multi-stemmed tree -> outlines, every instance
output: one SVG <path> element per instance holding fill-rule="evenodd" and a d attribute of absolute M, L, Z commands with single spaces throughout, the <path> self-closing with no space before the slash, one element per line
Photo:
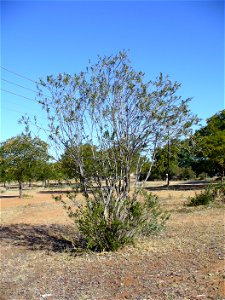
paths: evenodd
<path fill-rule="evenodd" d="M 190 111 L 188 104 L 191 99 L 183 99 L 176 94 L 180 87 L 179 83 L 171 81 L 168 76 L 159 75 L 156 80 L 145 82 L 144 73 L 135 71 L 132 67 L 125 52 L 121 52 L 116 56 L 100 57 L 97 63 L 89 66 L 86 71 L 76 75 L 60 74 L 56 77 L 48 75 L 47 80 L 40 80 L 38 98 L 47 114 L 49 122 L 50 137 L 52 141 L 62 153 L 66 151 L 75 166 L 76 172 L 79 176 L 84 195 L 88 200 L 91 194 L 103 206 L 103 218 L 108 225 L 113 218 L 124 221 L 126 213 L 121 211 L 124 202 L 129 196 L 131 190 L 130 177 L 131 171 L 135 168 L 135 180 L 131 206 L 136 204 L 140 188 L 138 182 L 142 167 L 144 163 L 143 157 L 147 158 L 151 163 L 144 182 L 149 177 L 154 160 L 157 147 L 174 138 L 188 133 L 191 126 L 197 119 Z M 92 165 L 92 177 L 85 165 L 85 155 L 86 151 L 84 145 L 89 145 Z"/>

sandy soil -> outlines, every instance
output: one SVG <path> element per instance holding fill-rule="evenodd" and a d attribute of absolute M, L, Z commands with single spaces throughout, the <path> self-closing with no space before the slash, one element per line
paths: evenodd
<path fill-rule="evenodd" d="M 224 207 L 220 206 L 191 208 L 184 207 L 183 203 L 187 201 L 188 197 L 195 194 L 195 190 L 191 189 L 172 190 L 157 189 L 158 185 L 154 184 L 155 191 L 160 197 L 162 204 L 172 214 L 165 230 L 159 237 L 146 238 L 137 242 L 135 247 L 129 246 L 115 253 L 84 253 L 78 248 L 72 252 L 65 249 L 71 248 L 70 237 L 75 234 L 72 222 L 67 216 L 60 203 L 56 202 L 52 197 L 53 192 L 58 196 L 59 190 L 45 190 L 25 191 L 26 197 L 18 200 L 16 190 L 2 193 L 1 206 L 1 300 L 30 300 L 34 299 L 75 300 L 111 300 L 134 299 L 138 300 L 150 299 L 155 300 L 190 299 L 209 299 L 220 300 L 225 299 L 224 273 Z"/>

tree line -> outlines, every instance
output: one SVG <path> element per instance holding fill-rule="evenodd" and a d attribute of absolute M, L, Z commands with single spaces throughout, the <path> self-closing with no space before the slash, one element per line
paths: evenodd
<path fill-rule="evenodd" d="M 170 177 L 173 179 L 191 179 L 198 178 L 202 179 L 206 176 L 210 177 L 217 176 L 223 180 L 225 168 L 225 110 L 222 110 L 206 120 L 206 125 L 196 131 L 189 139 L 177 140 L 175 139 L 170 141 L 170 147 L 167 145 L 161 148 L 157 149 L 156 159 L 154 167 L 151 174 L 150 179 L 164 179 L 166 173 L 170 173 Z M 143 171 L 144 175 L 146 172 L 144 169 Z M 168 166 L 168 160 L 170 163 Z M 146 167 L 148 170 L 148 165 Z"/>
<path fill-rule="evenodd" d="M 207 125 L 196 131 L 190 138 L 181 140 L 176 139 L 170 140 L 170 148 L 167 143 L 162 147 L 157 148 L 153 167 L 148 180 L 165 180 L 168 173 L 171 179 L 176 180 L 181 180 L 198 178 L 203 179 L 206 174 L 210 177 L 217 176 L 224 177 L 225 163 L 225 109 L 207 119 Z M 78 182 L 81 180 L 78 167 L 72 156 L 79 150 L 69 147 L 67 147 L 59 160 L 54 163 L 49 153 L 49 147 L 47 143 L 38 138 L 33 138 L 28 134 L 22 134 L 1 143 L 0 149 L 0 175 L 1 183 L 6 184 L 14 181 L 18 182 L 20 197 L 22 196 L 22 187 L 24 182 L 42 181 L 45 188 L 49 180 L 57 181 L 57 182 L 73 180 Z M 104 178 L 104 172 L 103 167 L 100 161 L 101 156 L 96 145 L 95 150 L 96 156 L 99 156 L 99 161 L 94 159 L 92 155 L 93 148 L 90 144 L 80 146 L 79 151 L 83 153 L 84 172 L 89 179 L 94 178 L 98 172 Z M 143 166 L 139 178 L 140 181 L 145 179 L 152 162 L 145 157 L 141 156 Z M 131 166 L 131 172 L 135 173 L 135 167 L 139 157 L 138 155 Z M 109 149 L 105 156 L 112 156 L 113 149 Z"/>

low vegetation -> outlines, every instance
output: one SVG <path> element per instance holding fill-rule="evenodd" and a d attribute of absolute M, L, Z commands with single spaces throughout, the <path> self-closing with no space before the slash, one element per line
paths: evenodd
<path fill-rule="evenodd" d="M 186 205 L 189 206 L 208 205 L 214 202 L 220 202 L 225 203 L 225 184 L 221 183 L 221 184 L 207 186 L 204 190 L 197 194 L 193 197 L 189 199 L 189 203 Z"/>
<path fill-rule="evenodd" d="M 197 183 L 183 182 L 172 182 L 170 190 L 163 186 L 164 182 L 148 182 L 147 186 L 157 197 L 149 193 L 149 200 L 150 206 L 157 207 L 156 216 L 158 208 L 157 203 L 171 214 L 166 223 L 165 229 L 158 235 L 153 235 L 151 226 L 135 241 L 135 245 L 128 245 L 116 251 L 99 252 L 86 251 L 84 240 L 79 238 L 78 232 L 74 225 L 75 220 L 68 217 L 60 202 L 54 201 L 52 194 L 57 195 L 61 192 L 65 202 L 69 204 L 66 194 L 70 186 L 47 188 L 40 185 L 26 190 L 26 194 L 32 197 L 21 199 L 17 197 L 18 193 L 14 186 L 3 192 L 1 202 L 1 218 L 2 222 L 1 233 L 1 300 L 69 299 L 80 300 L 88 299 L 104 300 L 149 299 L 159 300 L 178 299 L 210 299 L 223 300 L 225 295 L 223 270 L 224 232 L 223 223 L 224 207 L 220 205 L 212 205 L 210 209 L 203 207 L 188 207 L 184 209 L 183 204 L 189 197 L 201 192 Z M 74 199 L 77 207 L 85 203 L 80 192 Z M 157 225 L 160 230 L 163 223 L 160 216 Z M 155 211 L 150 210 L 153 214 L 149 220 L 153 220 Z M 139 202 L 144 205 L 143 197 Z M 153 221 L 148 224 L 157 224 Z M 151 235 L 147 236 L 149 229 Z M 77 241 L 74 240 L 77 233 Z"/>
<path fill-rule="evenodd" d="M 75 210 L 60 196 L 56 196 L 55 199 L 62 202 L 64 207 L 67 211 L 68 215 L 74 222 L 77 226 L 83 240 L 86 249 L 96 251 L 114 251 L 128 244 L 134 243 L 135 238 L 142 236 L 147 236 L 157 234 L 163 229 L 166 221 L 169 217 L 169 214 L 167 213 L 160 207 L 159 198 L 155 195 L 142 190 L 140 193 L 142 199 L 139 202 L 137 198 L 127 196 L 127 199 L 122 199 L 118 202 L 115 197 L 112 199 L 107 210 L 107 217 L 105 214 L 105 206 L 102 200 L 100 191 L 95 191 L 93 199 L 86 199 L 86 206 L 78 206 Z M 71 193 L 69 196 L 70 200 L 74 203 L 76 202 L 76 193 Z"/>

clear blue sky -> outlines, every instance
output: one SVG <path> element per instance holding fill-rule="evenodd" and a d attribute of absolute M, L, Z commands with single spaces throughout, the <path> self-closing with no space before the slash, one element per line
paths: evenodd
<path fill-rule="evenodd" d="M 75 1 L 24 1 L 1 1 L 1 66 L 36 81 L 41 77 L 60 72 L 76 73 L 85 68 L 90 58 L 95 63 L 98 54 L 103 55 L 114 54 L 123 49 L 130 49 L 130 59 L 136 70 L 140 70 L 146 72 L 146 79 L 153 79 L 161 72 L 169 74 L 172 79 L 182 83 L 180 93 L 184 98 L 193 97 L 190 107 L 192 111 L 204 120 L 224 108 L 224 1 L 98 1 L 85 1 L 81 2 Z M 16 123 L 22 114 L 39 115 L 44 127 L 45 120 L 38 104 L 29 100 L 1 90 L 1 139 L 4 140 L 21 132 L 23 128 Z M 35 93 L 4 81 L 7 80 L 31 89 L 35 89 L 35 84 L 1 68 L 1 89 L 33 99 L 35 98 Z"/>

